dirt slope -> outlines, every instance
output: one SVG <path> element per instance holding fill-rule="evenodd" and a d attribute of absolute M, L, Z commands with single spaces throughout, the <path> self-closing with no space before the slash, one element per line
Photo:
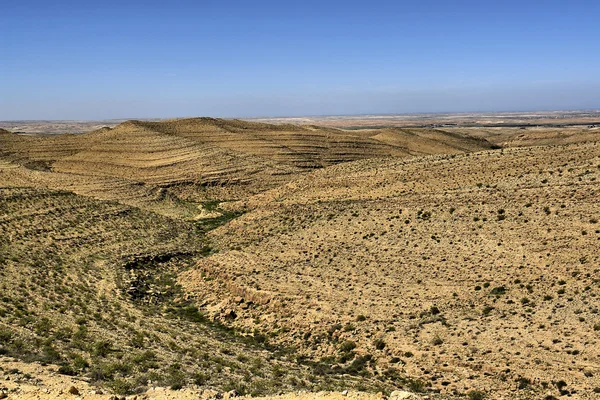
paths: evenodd
<path fill-rule="evenodd" d="M 347 352 L 372 357 L 382 371 L 393 367 L 424 381 L 427 386 L 442 391 L 493 390 L 492 398 L 535 398 L 545 391 L 557 396 L 559 388 L 580 398 L 593 398 L 593 391 L 600 387 L 600 354 L 596 351 L 600 321 L 597 302 L 599 274 L 600 210 L 596 197 L 600 194 L 600 144 L 573 145 L 492 151 L 453 156 L 434 156 L 401 161 L 365 160 L 324 169 L 230 207 L 246 207 L 250 212 L 212 233 L 212 238 L 222 251 L 198 263 L 197 270 L 186 273 L 180 283 L 209 303 L 206 309 L 218 317 L 224 307 L 233 307 L 238 315 L 233 324 L 272 332 L 274 339 L 296 347 L 309 357 L 321 357 L 333 366 L 344 365 L 355 356 Z"/>
<path fill-rule="evenodd" d="M 175 390 L 187 386 L 224 392 L 232 390 L 256 396 L 296 390 L 353 389 L 390 392 L 397 386 L 392 381 L 354 375 L 332 374 L 322 375 L 311 365 L 295 358 L 295 353 L 284 348 L 270 347 L 259 333 L 234 330 L 204 317 L 175 281 L 176 276 L 210 251 L 197 224 L 169 218 L 114 202 L 99 201 L 68 192 L 36 188 L 0 187 L 0 355 L 8 355 L 28 363 L 56 364 L 55 371 L 64 376 L 76 376 L 105 391 L 120 394 L 143 392 L 154 386 L 169 387 Z M 7 366 L 1 376 L 13 382 L 35 382 L 34 378 L 10 372 L 11 366 Z"/>
<path fill-rule="evenodd" d="M 199 184 L 243 184 L 248 182 L 267 179 L 265 175 L 272 176 L 284 175 L 295 172 L 293 168 L 277 166 L 263 159 L 205 144 L 201 144 L 188 139 L 151 130 L 140 124 L 133 122 L 121 124 L 114 129 L 95 136 L 95 143 L 87 149 L 71 156 L 62 159 L 53 164 L 53 171 L 98 176 L 107 176 L 134 179 L 141 182 L 159 185 L 170 185 L 183 182 L 195 182 Z"/>
<path fill-rule="evenodd" d="M 283 391 L 355 389 L 388 393 L 400 387 L 439 398 L 539 399 L 566 396 L 592 400 L 600 390 L 599 316 L 598 303 L 600 223 L 600 143 L 583 143 L 490 150 L 494 143 L 541 143 L 548 138 L 579 142 L 577 134 L 545 134 L 517 139 L 510 133 L 488 142 L 458 130 L 398 129 L 347 131 L 202 118 L 155 123 L 132 121 L 84 135 L 32 136 L 0 132 L 0 354 L 56 365 L 62 375 L 74 375 L 116 393 L 151 393 L 152 386 L 186 388 L 183 392 L 159 389 L 160 396 L 204 396 L 206 389 L 261 395 Z M 32 377 L 5 371 L 11 382 L 30 384 Z M 58 386 L 44 394 L 65 396 Z M 31 395 L 45 397 L 37 388 Z"/>
<path fill-rule="evenodd" d="M 594 142 L 600 141 L 600 127 L 595 125 L 588 126 L 556 127 L 532 126 L 534 127 L 511 128 L 507 127 L 497 128 L 443 128 L 444 132 L 463 134 L 475 137 L 484 138 L 490 142 L 503 147 L 524 147 L 544 145 L 562 145 L 575 143 Z"/>
<path fill-rule="evenodd" d="M 485 150 L 493 148 L 492 144 L 483 139 L 478 139 L 471 136 L 431 129 L 419 129 L 398 128 L 394 129 L 386 129 L 378 130 L 379 133 L 371 138 L 387 144 L 403 148 L 408 154 L 413 155 L 452 154 Z"/>
<path fill-rule="evenodd" d="M 151 129 L 174 135 L 186 137 L 202 143 L 209 143 L 217 146 L 274 160 L 280 163 L 291 165 L 302 168 L 317 168 L 341 162 L 365 158 L 395 155 L 403 155 L 394 148 L 367 138 L 363 138 L 335 129 L 328 129 L 316 127 L 288 125 L 274 125 L 236 120 L 227 120 L 208 118 L 195 118 L 160 122 L 142 122 L 143 125 Z"/>
<path fill-rule="evenodd" d="M 279 125 L 208 118 L 193 118 L 156 122 L 129 121 L 112 128 L 103 128 L 86 134 L 74 135 L 16 135 L 6 131 L 0 135 L 0 157 L 13 165 L 20 165 L 27 170 L 12 171 L 11 175 L 20 185 L 28 180 L 31 186 L 42 185 L 49 188 L 66 190 L 103 200 L 114 200 L 170 216 L 185 218 L 195 218 L 202 214 L 198 209 L 202 202 L 214 199 L 238 199 L 276 187 L 318 168 L 349 161 L 376 157 L 405 157 L 417 154 L 473 151 L 490 147 L 485 141 L 454 134 L 421 131 L 401 140 L 397 133 L 382 133 L 373 138 L 363 132 L 354 133 L 333 129 L 309 126 Z M 8 183 L 9 175 L 5 174 L 3 180 Z M 389 134 L 394 138 L 384 143 Z"/>

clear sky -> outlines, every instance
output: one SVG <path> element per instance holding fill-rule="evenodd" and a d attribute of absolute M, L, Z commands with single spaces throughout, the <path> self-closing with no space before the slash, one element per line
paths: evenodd
<path fill-rule="evenodd" d="M 0 0 L 0 119 L 86 119 L 203 116 L 268 116 L 340 114 L 583 109 L 600 109 L 600 0 L 559 0 L 463 0 L 364 1 L 342 0 L 215 1 L 141 0 Z"/>

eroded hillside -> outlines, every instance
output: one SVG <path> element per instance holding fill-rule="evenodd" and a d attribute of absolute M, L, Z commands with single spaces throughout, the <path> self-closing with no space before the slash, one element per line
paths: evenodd
<path fill-rule="evenodd" d="M 298 362 L 294 353 L 283 347 L 270 347 L 265 336 L 233 330 L 218 321 L 208 320 L 176 282 L 177 275 L 212 250 L 205 243 L 200 226 L 112 202 L 98 201 L 64 191 L 30 188 L 1 188 L 0 193 L 0 272 L 2 295 L 0 299 L 0 353 L 23 361 L 57 365 L 55 371 L 62 375 L 79 377 L 94 385 L 118 394 L 142 393 L 152 386 L 170 387 L 174 390 L 193 385 L 220 392 L 234 390 L 242 394 L 272 394 L 280 391 L 360 388 L 388 392 L 395 387 L 392 382 L 339 374 L 323 376 L 310 364 Z M 8 372 L 6 376 L 36 385 L 35 377 Z"/>
<path fill-rule="evenodd" d="M 0 131 L 0 255 L 3 293 L 0 305 L 0 352 L 24 361 L 56 364 L 59 374 L 76 376 L 116 393 L 142 392 L 155 385 L 258 395 L 290 390 L 355 389 L 388 393 L 398 387 L 440 398 L 474 397 L 531 399 L 563 395 L 591 399 L 600 389 L 600 353 L 596 352 L 600 320 L 598 309 L 600 210 L 599 206 L 600 144 L 572 133 L 484 132 L 412 128 L 341 130 L 308 126 L 278 125 L 202 118 L 156 122 L 133 121 L 82 135 L 21 135 Z M 546 146 L 554 138 L 567 144 Z"/>
<path fill-rule="evenodd" d="M 203 202 L 210 200 L 238 199 L 276 187 L 303 175 L 314 169 L 349 161 L 383 157 L 405 157 L 413 155 L 483 150 L 492 146 L 484 140 L 453 134 L 411 134 L 412 140 L 387 143 L 379 138 L 377 132 L 365 134 L 311 126 L 275 125 L 253 122 L 207 118 L 194 118 L 156 122 L 129 121 L 112 128 L 105 128 L 81 135 L 18 135 L 5 131 L 0 136 L 0 156 L 3 160 L 26 168 L 20 175 L 28 175 L 34 184 L 56 189 L 62 189 L 103 200 L 114 200 L 170 216 L 181 218 L 193 218 L 202 214 L 197 207 Z"/>
<path fill-rule="evenodd" d="M 437 156 L 398 161 L 365 160 L 317 171 L 301 179 L 230 206 L 250 211 L 209 235 L 222 251 L 201 261 L 193 271 L 184 273 L 180 283 L 206 301 L 208 310 L 218 317 L 226 306 L 236 311 L 235 326 L 269 331 L 280 344 L 295 345 L 305 355 L 337 368 L 363 356 L 375 361 L 380 374 L 395 369 L 421 380 L 429 388 L 444 392 L 491 389 L 496 398 L 522 398 L 547 392 L 550 396 L 568 392 L 580 398 L 592 398 L 594 389 L 600 387 L 600 354 L 596 351 L 600 318 L 598 314 L 599 277 L 600 211 L 597 201 L 600 190 L 600 146 L 596 144 L 571 145 L 490 151 L 454 156 Z"/>

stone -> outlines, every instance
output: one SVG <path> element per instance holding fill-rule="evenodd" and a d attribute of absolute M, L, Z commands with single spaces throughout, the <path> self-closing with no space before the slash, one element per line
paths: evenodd
<path fill-rule="evenodd" d="M 72 394 L 73 395 L 77 395 L 77 397 L 80 393 L 78 389 L 74 386 L 72 386 L 68 389 L 68 393 Z"/>
<path fill-rule="evenodd" d="M 392 392 L 389 397 L 389 400 L 418 400 L 421 398 L 420 397 L 413 393 L 408 392 L 399 390 Z"/>
<path fill-rule="evenodd" d="M 223 399 L 227 400 L 230 399 L 234 398 L 239 397 L 239 393 L 234 390 L 232 390 L 228 392 L 223 394 Z"/>

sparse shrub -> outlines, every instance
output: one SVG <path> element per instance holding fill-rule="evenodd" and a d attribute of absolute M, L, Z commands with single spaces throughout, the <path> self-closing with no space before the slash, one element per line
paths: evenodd
<path fill-rule="evenodd" d="M 497 296 L 503 295 L 506 293 L 506 289 L 505 286 L 500 286 L 493 288 L 490 292 L 490 294 Z"/>
<path fill-rule="evenodd" d="M 408 379 L 407 382 L 407 386 L 409 390 L 416 393 L 420 393 L 424 391 L 426 387 L 426 385 L 424 381 L 417 379 Z"/>
<path fill-rule="evenodd" d="M 438 336 L 435 336 L 432 341 L 432 345 L 437 346 L 438 346 L 444 343 L 442 338 Z"/>
<path fill-rule="evenodd" d="M 385 342 L 381 339 L 378 339 L 374 341 L 374 345 L 377 350 L 383 350 L 385 347 L 386 346 Z"/>
<path fill-rule="evenodd" d="M 8 330 L 4 329 L 3 329 L 1 330 L 0 331 L 0 344 L 5 344 L 9 342 L 12 338 L 12 332 Z"/>
<path fill-rule="evenodd" d="M 111 389 L 113 393 L 120 395 L 127 395 L 132 393 L 133 388 L 131 383 L 123 379 L 116 379 L 110 382 L 109 382 L 107 386 Z"/>
<path fill-rule="evenodd" d="M 181 370 L 181 365 L 176 363 L 169 366 L 168 370 L 167 385 L 173 390 L 178 390 L 182 389 L 185 384 L 185 374 Z"/>
<path fill-rule="evenodd" d="M 470 390 L 467 394 L 469 400 L 481 400 L 485 399 L 486 395 L 485 392 L 473 390 L 471 392 Z"/>
<path fill-rule="evenodd" d="M 546 206 L 546 207 L 543 208 L 543 210 L 546 215 L 550 215 L 551 213 L 551 212 L 550 208 Z"/>
<path fill-rule="evenodd" d="M 111 342 L 105 341 L 97 341 L 93 346 L 93 352 L 94 356 L 99 357 L 106 357 L 112 350 L 112 346 Z"/>
<path fill-rule="evenodd" d="M 352 341 L 348 340 L 346 341 L 344 341 L 340 346 L 340 350 L 343 352 L 349 352 L 356 348 L 356 343 Z"/>
<path fill-rule="evenodd" d="M 62 358 L 59 352 L 51 345 L 47 345 L 43 347 L 42 357 L 42 361 L 48 363 L 55 363 L 59 362 Z"/>
<path fill-rule="evenodd" d="M 205 385 L 209 378 L 210 377 L 206 374 L 199 372 L 197 372 L 192 375 L 192 380 L 194 383 L 195 384 L 199 386 Z"/>
<path fill-rule="evenodd" d="M 77 374 L 73 367 L 70 365 L 61 365 L 58 370 L 57 372 L 60 374 L 64 375 L 73 376 Z"/>
<path fill-rule="evenodd" d="M 49 333 L 51 328 L 51 324 L 50 320 L 46 317 L 43 317 L 36 323 L 35 328 L 35 332 L 37 335 L 46 337 Z"/>
<path fill-rule="evenodd" d="M 364 356 L 357 356 L 352 362 L 345 370 L 349 373 L 355 373 L 353 374 L 359 373 L 364 370 L 364 369 L 366 365 L 372 358 L 369 354 Z"/>
<path fill-rule="evenodd" d="M 517 379 L 518 389 L 522 390 L 527 388 L 531 384 L 531 380 L 527 378 L 523 377 L 521 377 Z"/>
<path fill-rule="evenodd" d="M 144 341 L 145 337 L 143 333 L 139 332 L 135 332 L 134 336 L 131 339 L 130 343 L 132 347 L 139 348 L 143 348 L 144 346 Z"/>
<path fill-rule="evenodd" d="M 89 363 L 80 355 L 76 355 L 73 360 L 72 363 L 73 368 L 77 371 L 81 371 L 89 367 Z"/>

